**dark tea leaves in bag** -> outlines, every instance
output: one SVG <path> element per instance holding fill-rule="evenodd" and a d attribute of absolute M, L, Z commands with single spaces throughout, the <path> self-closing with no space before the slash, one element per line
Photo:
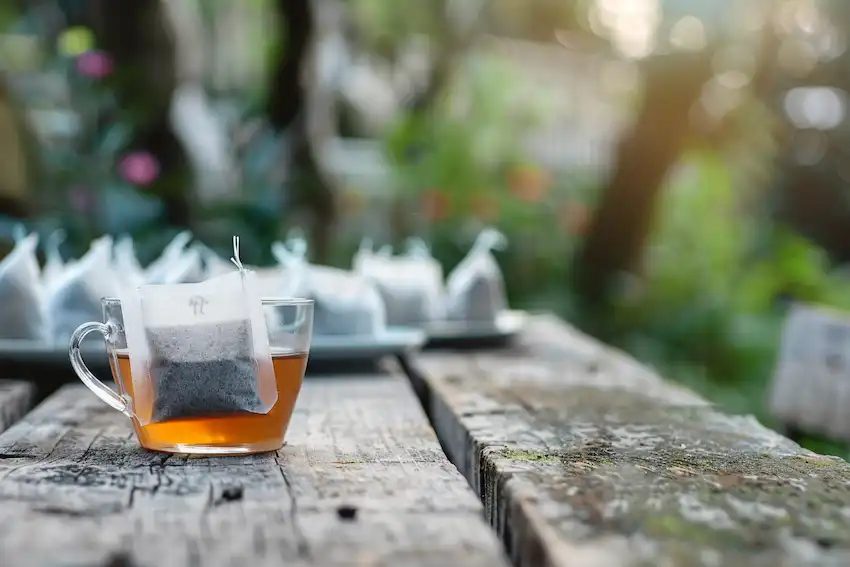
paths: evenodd
<path fill-rule="evenodd" d="M 259 391 L 257 362 L 254 358 L 251 320 L 246 319 L 220 323 L 148 328 L 146 332 L 151 355 L 150 370 L 154 391 L 152 422 L 168 420 L 244 412 L 265 413 L 265 407 Z"/>

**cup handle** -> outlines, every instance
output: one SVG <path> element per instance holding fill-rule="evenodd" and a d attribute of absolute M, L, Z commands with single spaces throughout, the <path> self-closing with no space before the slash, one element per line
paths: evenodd
<path fill-rule="evenodd" d="M 80 346 L 85 337 L 93 332 L 99 332 L 108 343 L 112 329 L 108 324 L 97 322 L 89 322 L 81 325 L 74 331 L 70 338 L 69 353 L 70 361 L 73 369 L 82 382 L 99 398 L 111 407 L 129 416 L 127 404 L 121 397 L 110 388 L 103 384 L 86 366 L 82 358 Z"/>

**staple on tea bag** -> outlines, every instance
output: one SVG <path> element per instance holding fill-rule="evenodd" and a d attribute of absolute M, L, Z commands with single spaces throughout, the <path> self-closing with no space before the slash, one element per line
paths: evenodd
<path fill-rule="evenodd" d="M 255 275 L 242 266 L 239 256 L 238 238 L 234 237 L 234 262 L 238 270 L 199 283 L 142 286 L 121 296 L 134 391 L 151 391 L 149 407 L 133 408 L 137 418 L 143 424 L 168 420 L 239 413 L 267 414 L 278 399 L 263 308 L 257 293 Z"/>
<path fill-rule="evenodd" d="M 387 325 L 407 325 L 418 326 L 429 321 L 441 319 L 443 315 L 443 271 L 441 265 L 432 256 L 426 244 L 421 239 L 410 239 L 408 243 L 408 249 L 404 255 L 393 256 L 390 247 L 385 246 L 375 253 L 372 249 L 371 241 L 363 241 L 353 260 L 353 268 L 355 272 L 367 278 L 375 284 L 385 304 Z"/>
<path fill-rule="evenodd" d="M 3 323 L 0 327 L 0 339 L 24 339 L 42 341 L 48 340 L 49 329 L 36 252 L 38 241 L 38 234 L 23 235 L 17 234 L 16 243 L 12 251 L 0 263 L 0 319 Z"/>
<path fill-rule="evenodd" d="M 282 281 L 284 295 L 306 297 L 314 300 L 314 330 L 317 335 L 361 335 L 372 336 L 382 333 L 386 327 L 385 307 L 376 287 L 366 279 L 351 272 L 336 268 L 309 264 L 306 258 L 306 241 L 301 237 L 291 237 L 286 245 L 275 243 L 271 250 L 284 269 Z"/>
<path fill-rule="evenodd" d="M 84 322 L 101 320 L 102 314 L 101 299 L 105 297 L 115 297 L 118 288 L 117 281 L 111 263 L 113 241 L 111 237 L 105 236 L 92 242 L 89 250 L 83 257 L 67 266 L 62 275 L 50 289 L 47 299 L 47 308 L 50 318 L 52 339 L 56 344 L 67 342 L 75 329 Z"/>
<path fill-rule="evenodd" d="M 495 229 L 484 229 L 478 236 L 472 248 L 464 260 L 452 271 L 447 280 L 447 310 L 449 319 L 482 322 L 492 322 L 500 312 L 507 308 L 507 303 L 504 279 L 498 264 L 491 251 L 502 248 L 507 244 L 504 235 Z"/>

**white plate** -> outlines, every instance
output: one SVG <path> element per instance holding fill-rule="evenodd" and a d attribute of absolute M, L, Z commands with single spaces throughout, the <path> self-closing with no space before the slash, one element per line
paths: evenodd
<path fill-rule="evenodd" d="M 369 335 L 360 336 L 352 335 L 315 335 L 312 340 L 310 356 L 310 360 L 353 360 L 375 359 L 390 355 L 399 355 L 421 348 L 428 338 L 424 331 L 406 328 L 388 328 L 385 332 L 377 336 Z"/>
<path fill-rule="evenodd" d="M 519 334 L 523 329 L 528 316 L 527 312 L 515 310 L 506 310 L 497 315 L 495 322 L 445 321 L 433 322 L 427 325 L 426 332 L 430 343 L 438 343 L 447 345 L 483 341 L 501 341 L 510 339 Z"/>

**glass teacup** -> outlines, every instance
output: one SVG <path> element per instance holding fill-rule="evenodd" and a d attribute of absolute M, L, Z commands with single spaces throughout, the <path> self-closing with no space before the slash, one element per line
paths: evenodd
<path fill-rule="evenodd" d="M 138 418 L 137 408 L 151 407 L 153 391 L 134 391 L 133 380 L 120 300 L 106 297 L 102 302 L 104 322 L 88 322 L 77 328 L 71 338 L 69 351 L 72 367 L 84 384 L 102 400 L 131 419 L 140 444 L 147 449 L 176 453 L 215 454 L 244 454 L 277 450 L 283 446 L 287 429 L 303 379 L 309 353 L 312 332 L 313 300 L 267 298 L 262 300 L 268 333 L 278 399 L 267 414 L 241 412 L 232 414 L 174 419 L 150 423 Z M 91 373 L 82 360 L 80 346 L 84 338 L 93 331 L 103 335 L 113 376 L 118 392 L 107 386 Z"/>

